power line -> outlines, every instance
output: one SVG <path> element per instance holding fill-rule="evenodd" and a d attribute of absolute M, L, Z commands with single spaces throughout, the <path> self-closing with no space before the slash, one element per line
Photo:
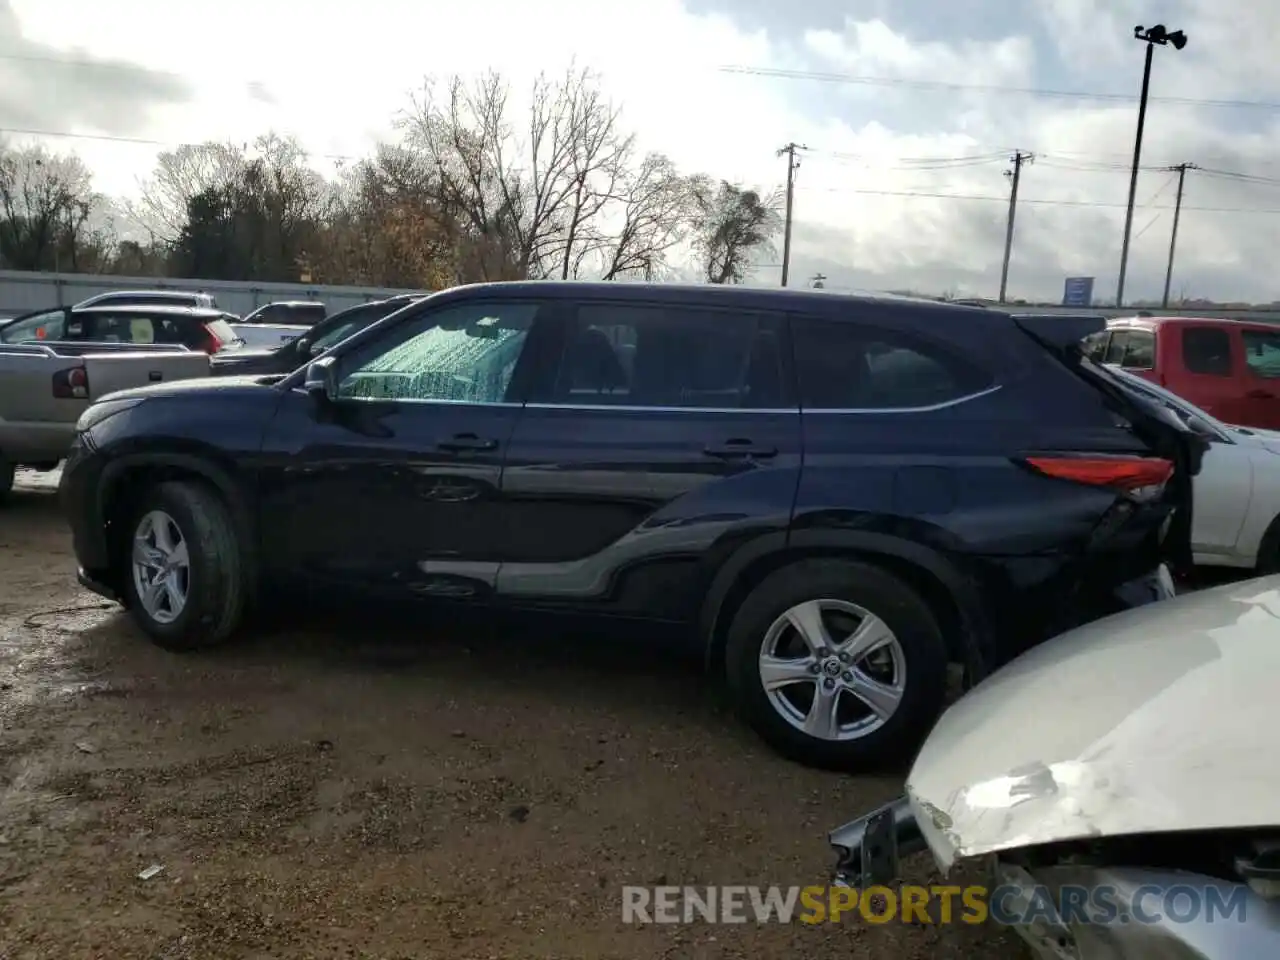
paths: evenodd
<path fill-rule="evenodd" d="M 992 202 L 1008 204 L 1008 197 L 992 195 L 964 194 L 924 191 L 910 191 L 836 187 L 832 188 L 798 187 L 797 191 L 807 190 L 815 192 L 842 193 L 876 196 Z M 1019 204 L 1092 208 L 1112 208 L 1125 209 L 1127 204 L 1110 202 L 1061 199 L 1035 199 L 1019 198 Z M 1183 205 L 1182 212 L 1258 214 L 1280 214 L 1280 208 L 1263 208 L 1193 207 Z M 1150 210 L 1173 210 L 1173 205 L 1143 207 Z"/>
<path fill-rule="evenodd" d="M 897 87 L 926 90 L 982 92 L 992 94 L 1027 96 L 1031 97 L 1106 102 L 1136 102 L 1139 98 L 1130 94 L 1001 86 L 990 84 L 979 84 L 842 74 L 741 66 L 721 66 L 719 72 L 766 77 L 858 85 Z M 1280 111 L 1280 102 L 1150 96 L 1149 101 L 1189 106 L 1224 108 L 1242 108 Z"/>
<path fill-rule="evenodd" d="M 27 136 L 78 141 L 82 140 L 111 143 L 173 148 L 196 145 L 193 141 L 177 141 L 118 135 L 76 133 L 65 131 L 55 131 L 21 128 L 0 127 L 0 135 Z M 309 156 L 343 162 L 357 162 L 364 158 L 358 156 L 307 152 Z"/>

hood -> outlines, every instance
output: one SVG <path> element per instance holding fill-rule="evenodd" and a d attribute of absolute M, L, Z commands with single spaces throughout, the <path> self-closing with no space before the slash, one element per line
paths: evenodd
<path fill-rule="evenodd" d="M 1280 454 L 1280 432 L 1252 427 L 1230 426 L 1231 430 L 1235 439 L 1239 440 L 1244 439 L 1264 448 L 1272 453 Z"/>
<path fill-rule="evenodd" d="M 1275 678 L 1280 675 L 1280 575 L 1177 597 L 1098 621 L 1036 647 L 975 687 L 944 714 L 916 758 L 906 789 L 922 833 L 943 870 L 962 859 L 1020 847 L 1094 837 L 1194 830 L 1269 827 L 1280 824 L 1280 771 L 1273 762 Z"/>
<path fill-rule="evenodd" d="M 247 375 L 188 379 L 124 389 L 104 396 L 102 400 L 124 400 L 178 397 L 203 394 L 208 395 L 232 391 L 239 392 L 267 390 L 271 388 L 272 377 Z"/>

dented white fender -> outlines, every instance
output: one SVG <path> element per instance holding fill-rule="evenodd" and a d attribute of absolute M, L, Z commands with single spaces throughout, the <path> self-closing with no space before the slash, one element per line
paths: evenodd
<path fill-rule="evenodd" d="M 1106 618 L 1034 648 L 977 686 L 944 714 L 916 758 L 906 790 L 920 828 L 939 865 L 945 869 L 959 860 L 1026 846 L 1083 838 L 1172 831 L 1268 827 L 1280 824 L 1280 764 L 1276 763 L 1275 734 L 1280 694 L 1280 575 L 1185 595 Z"/>

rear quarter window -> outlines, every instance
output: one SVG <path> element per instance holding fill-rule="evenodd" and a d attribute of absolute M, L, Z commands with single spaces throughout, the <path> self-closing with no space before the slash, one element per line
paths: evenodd
<path fill-rule="evenodd" d="M 1206 326 L 1186 326 L 1181 331 L 1182 344 L 1181 352 L 1184 368 L 1191 373 L 1214 376 L 1227 377 L 1232 376 L 1231 342 L 1229 333 L 1221 328 Z"/>
<path fill-rule="evenodd" d="M 857 324 L 796 317 L 792 323 L 795 357 L 802 404 L 806 409 L 865 410 L 917 409 L 941 405 L 977 394 L 995 384 L 991 375 L 963 356 L 939 344 L 891 331 Z"/>

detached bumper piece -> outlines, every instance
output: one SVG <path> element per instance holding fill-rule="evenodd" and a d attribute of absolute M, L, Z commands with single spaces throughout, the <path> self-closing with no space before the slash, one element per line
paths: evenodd
<path fill-rule="evenodd" d="M 905 796 L 865 816 L 836 829 L 829 834 L 829 841 L 838 856 L 833 885 L 860 889 L 891 883 L 898 879 L 900 858 L 926 849 L 926 844 Z"/>

